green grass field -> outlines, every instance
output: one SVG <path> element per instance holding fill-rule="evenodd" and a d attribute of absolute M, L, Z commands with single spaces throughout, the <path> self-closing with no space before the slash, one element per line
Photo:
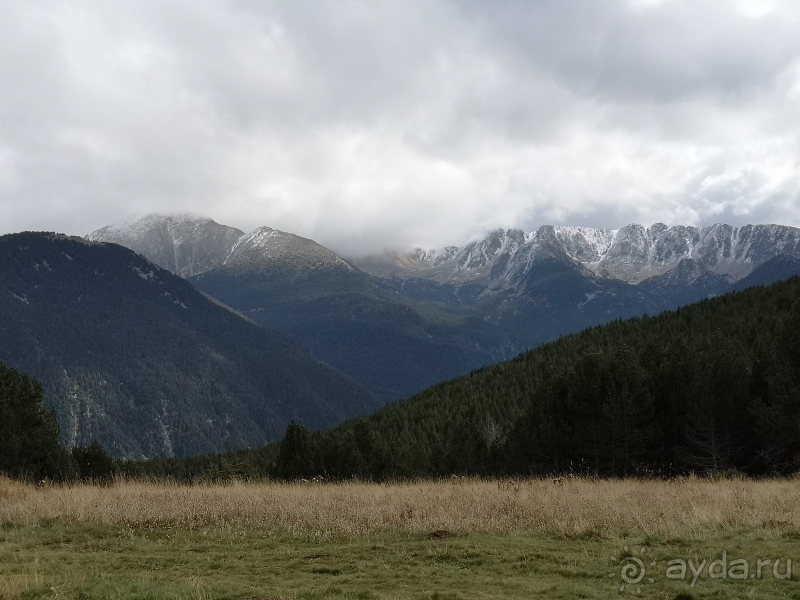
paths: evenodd
<path fill-rule="evenodd" d="M 32 489 L 20 487 L 4 496 L 0 489 L 0 599 L 35 598 L 99 599 L 103 598 L 360 599 L 617 598 L 800 598 L 797 571 L 790 581 L 775 579 L 772 565 L 762 568 L 762 577 L 742 580 L 708 578 L 707 564 L 694 585 L 666 578 L 666 564 L 672 559 L 714 560 L 726 553 L 728 569 L 734 559 L 748 559 L 754 576 L 757 559 L 779 559 L 779 577 L 787 571 L 786 559 L 800 560 L 800 531 L 797 526 L 796 495 L 788 494 L 787 505 L 763 505 L 768 520 L 755 521 L 751 509 L 775 495 L 798 489 L 798 483 L 686 483 L 685 495 L 693 497 L 693 513 L 683 523 L 664 511 L 655 498 L 667 494 L 654 483 L 577 483 L 559 487 L 542 481 L 514 491 L 485 481 L 465 484 L 423 484 L 385 488 L 363 484 L 339 486 L 240 486 L 192 490 L 173 488 L 176 505 L 165 515 L 162 506 L 145 504 L 160 496 L 125 483 L 112 488 Z M 646 565 L 646 578 L 620 592 L 623 546 Z M 595 492 L 599 506 L 584 524 L 565 527 L 587 500 L 571 496 Z M 488 502 L 505 502 L 518 497 L 505 521 L 480 517 Z M 563 523 L 550 528 L 535 519 L 536 505 L 551 498 L 542 511 L 558 509 Z M 322 528 L 314 516 L 332 509 L 341 512 L 341 522 Z M 631 508 L 649 506 L 669 521 L 648 520 Z M 338 495 L 338 500 L 367 496 L 361 505 L 354 499 L 350 511 L 328 500 Z M 269 497 L 256 516 L 249 504 L 251 498 Z M 732 502 L 740 502 L 736 519 L 719 508 Z M 616 491 L 635 497 L 627 507 L 614 500 Z M 200 505 L 215 505 L 218 514 L 200 514 Z M 434 523 L 452 528 L 432 537 Z M 192 505 L 191 497 L 202 492 L 201 504 Z M 457 513 L 447 520 L 448 505 Z M 606 522 L 606 530 L 593 519 Z M 218 506 L 225 497 L 231 504 Z"/>

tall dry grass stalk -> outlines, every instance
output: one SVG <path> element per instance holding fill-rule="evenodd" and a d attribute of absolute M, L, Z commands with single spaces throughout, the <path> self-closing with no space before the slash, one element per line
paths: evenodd
<path fill-rule="evenodd" d="M 530 480 L 516 482 L 467 480 L 397 484 L 369 484 L 356 482 L 333 484 L 234 483 L 229 485 L 173 485 L 162 483 L 120 482 L 108 487 L 86 485 L 33 487 L 0 479 L 0 522 L 34 523 L 47 518 L 137 527 L 148 526 L 200 527 L 245 524 L 251 526 L 277 526 L 303 533 L 361 535 L 390 530 L 425 532 L 444 529 L 454 532 L 532 532 L 560 536 L 609 536 L 644 535 L 688 538 L 704 536 L 715 530 L 763 529 L 768 533 L 800 533 L 800 480 L 743 481 L 712 481 L 690 478 L 671 481 L 601 480 L 567 479 L 558 481 Z"/>

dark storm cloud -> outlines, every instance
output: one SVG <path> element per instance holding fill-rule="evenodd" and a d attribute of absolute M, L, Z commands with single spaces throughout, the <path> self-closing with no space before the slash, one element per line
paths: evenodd
<path fill-rule="evenodd" d="M 79 233 L 145 212 L 192 211 L 247 229 L 264 224 L 294 231 L 351 254 L 397 245 L 455 243 L 499 225 L 531 227 L 548 222 L 618 227 L 630 221 L 704 224 L 720 220 L 737 224 L 767 220 L 799 225 L 800 126 L 800 9 L 795 2 L 652 0 L 424 1 L 230 1 L 146 0 L 125 4 L 96 1 L 18 3 L 0 0 L 0 217 L 4 230 L 53 229 Z"/>

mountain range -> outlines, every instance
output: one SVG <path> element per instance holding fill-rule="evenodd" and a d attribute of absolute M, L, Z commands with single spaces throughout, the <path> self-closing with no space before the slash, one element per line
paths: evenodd
<path fill-rule="evenodd" d="M 311 240 L 263 226 L 248 234 L 203 217 L 151 215 L 129 225 L 104 227 L 83 239 L 48 233 L 23 233 L 0 237 L 0 360 L 43 381 L 47 405 L 56 409 L 65 445 L 86 444 L 97 438 L 114 456 L 178 456 L 258 446 L 280 437 L 291 419 L 317 430 L 375 410 L 384 403 L 406 398 L 435 384 L 509 358 L 561 336 L 618 319 L 656 313 L 753 285 L 765 285 L 800 273 L 799 230 L 782 226 L 710 227 L 629 226 L 617 231 L 544 227 L 533 233 L 500 229 L 471 244 L 437 251 L 393 253 L 348 260 Z"/>
<path fill-rule="evenodd" d="M 503 333 L 475 312 L 432 302 L 424 302 L 396 290 L 390 284 L 359 269 L 327 248 L 302 237 L 264 227 L 242 236 L 228 248 L 200 251 L 197 240 L 215 238 L 215 232 L 228 231 L 211 220 L 182 216 L 151 217 L 126 227 L 105 228 L 89 235 L 89 239 L 125 244 L 166 268 L 174 268 L 174 256 L 184 256 L 194 253 L 216 257 L 217 265 L 188 279 L 198 289 L 234 308 L 257 323 L 279 331 L 327 363 L 351 377 L 385 401 L 398 400 L 430 385 L 514 354 L 517 348 L 510 347 Z M 164 244 L 165 232 L 173 236 L 173 249 Z M 187 231 L 198 232 L 195 238 L 184 236 Z"/>
<path fill-rule="evenodd" d="M 703 228 L 680 226 L 670 227 L 659 223 L 647 228 L 636 223 L 617 230 L 570 227 L 543 226 L 534 233 L 514 229 L 493 231 L 484 238 L 461 247 L 452 246 L 439 250 L 417 250 L 404 254 L 393 252 L 369 256 L 358 263 L 364 270 L 382 277 L 416 277 L 435 280 L 441 283 L 504 282 L 513 283 L 536 261 L 553 257 L 573 260 L 597 276 L 616 279 L 636 284 L 655 276 L 663 275 L 675 269 L 685 260 L 692 260 L 703 270 L 727 277 L 732 281 L 740 279 L 768 260 L 782 254 L 800 256 L 800 229 L 776 225 L 749 225 L 739 228 L 719 224 Z"/>
<path fill-rule="evenodd" d="M 258 325 L 196 289 L 190 283 L 122 246 L 45 233 L 24 233 L 0 236 L 0 360 L 40 380 L 45 388 L 45 403 L 56 411 L 65 445 L 87 445 L 97 438 L 114 457 L 181 456 L 257 446 L 279 438 L 292 418 L 319 429 L 374 410 L 380 405 L 373 394 L 278 333 Z M 208 249 L 194 239 L 194 257 L 207 256 Z"/>
<path fill-rule="evenodd" d="M 536 231 L 498 230 L 464 246 L 431 251 L 391 252 L 348 260 L 311 240 L 262 226 L 248 235 L 203 217 L 153 215 L 126 226 L 105 227 L 87 238 L 124 244 L 173 272 L 189 274 L 192 285 L 266 326 L 277 330 L 355 380 L 387 402 L 407 397 L 437 382 L 507 358 L 568 333 L 622 318 L 657 313 L 737 289 L 748 282 L 768 283 L 800 273 L 800 229 L 775 225 L 735 227 L 720 225 L 704 228 L 630 225 L 618 230 L 545 226 Z"/>
<path fill-rule="evenodd" d="M 348 261 L 351 265 L 380 278 L 423 279 L 447 284 L 462 285 L 474 282 L 513 285 L 534 262 L 549 258 L 574 260 L 595 275 L 636 284 L 676 269 L 683 260 L 692 260 L 702 270 L 726 277 L 732 282 L 743 278 L 764 262 L 779 255 L 800 256 L 800 228 L 776 225 L 748 225 L 741 227 L 718 224 L 708 227 L 670 226 L 658 223 L 648 228 L 634 223 L 617 230 L 581 227 L 543 226 L 533 233 L 517 229 L 496 229 L 481 239 L 463 245 L 431 250 L 416 249 L 410 252 L 388 251 Z M 294 252 L 293 261 L 301 257 L 303 244 L 312 251 L 307 254 L 323 261 L 348 262 L 310 240 L 264 227 L 249 234 L 206 218 L 189 215 L 148 215 L 130 224 L 106 226 L 88 235 L 89 240 L 112 242 L 131 248 L 164 268 L 184 277 L 191 277 L 228 264 L 236 264 L 252 245 L 259 245 L 277 258 L 290 247 Z"/>

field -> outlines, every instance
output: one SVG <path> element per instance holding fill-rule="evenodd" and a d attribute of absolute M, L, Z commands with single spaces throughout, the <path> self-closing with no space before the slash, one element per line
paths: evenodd
<path fill-rule="evenodd" d="M 637 597 L 658 598 L 784 598 L 800 600 L 799 569 L 792 564 L 792 580 L 783 579 L 790 570 L 788 560 L 800 560 L 800 480 L 754 480 L 598 481 L 567 478 L 562 480 L 491 481 L 463 480 L 382 485 L 361 483 L 325 484 L 234 483 L 229 485 L 188 486 L 124 482 L 109 486 L 35 487 L 0 479 L 0 598 L 63 598 L 84 600 L 106 598 L 354 599 L 581 598 Z M 685 578 L 679 579 L 680 563 L 667 575 L 669 561 L 690 561 Z M 638 572 L 622 570 L 637 567 L 639 559 L 645 571 L 638 582 Z"/>

